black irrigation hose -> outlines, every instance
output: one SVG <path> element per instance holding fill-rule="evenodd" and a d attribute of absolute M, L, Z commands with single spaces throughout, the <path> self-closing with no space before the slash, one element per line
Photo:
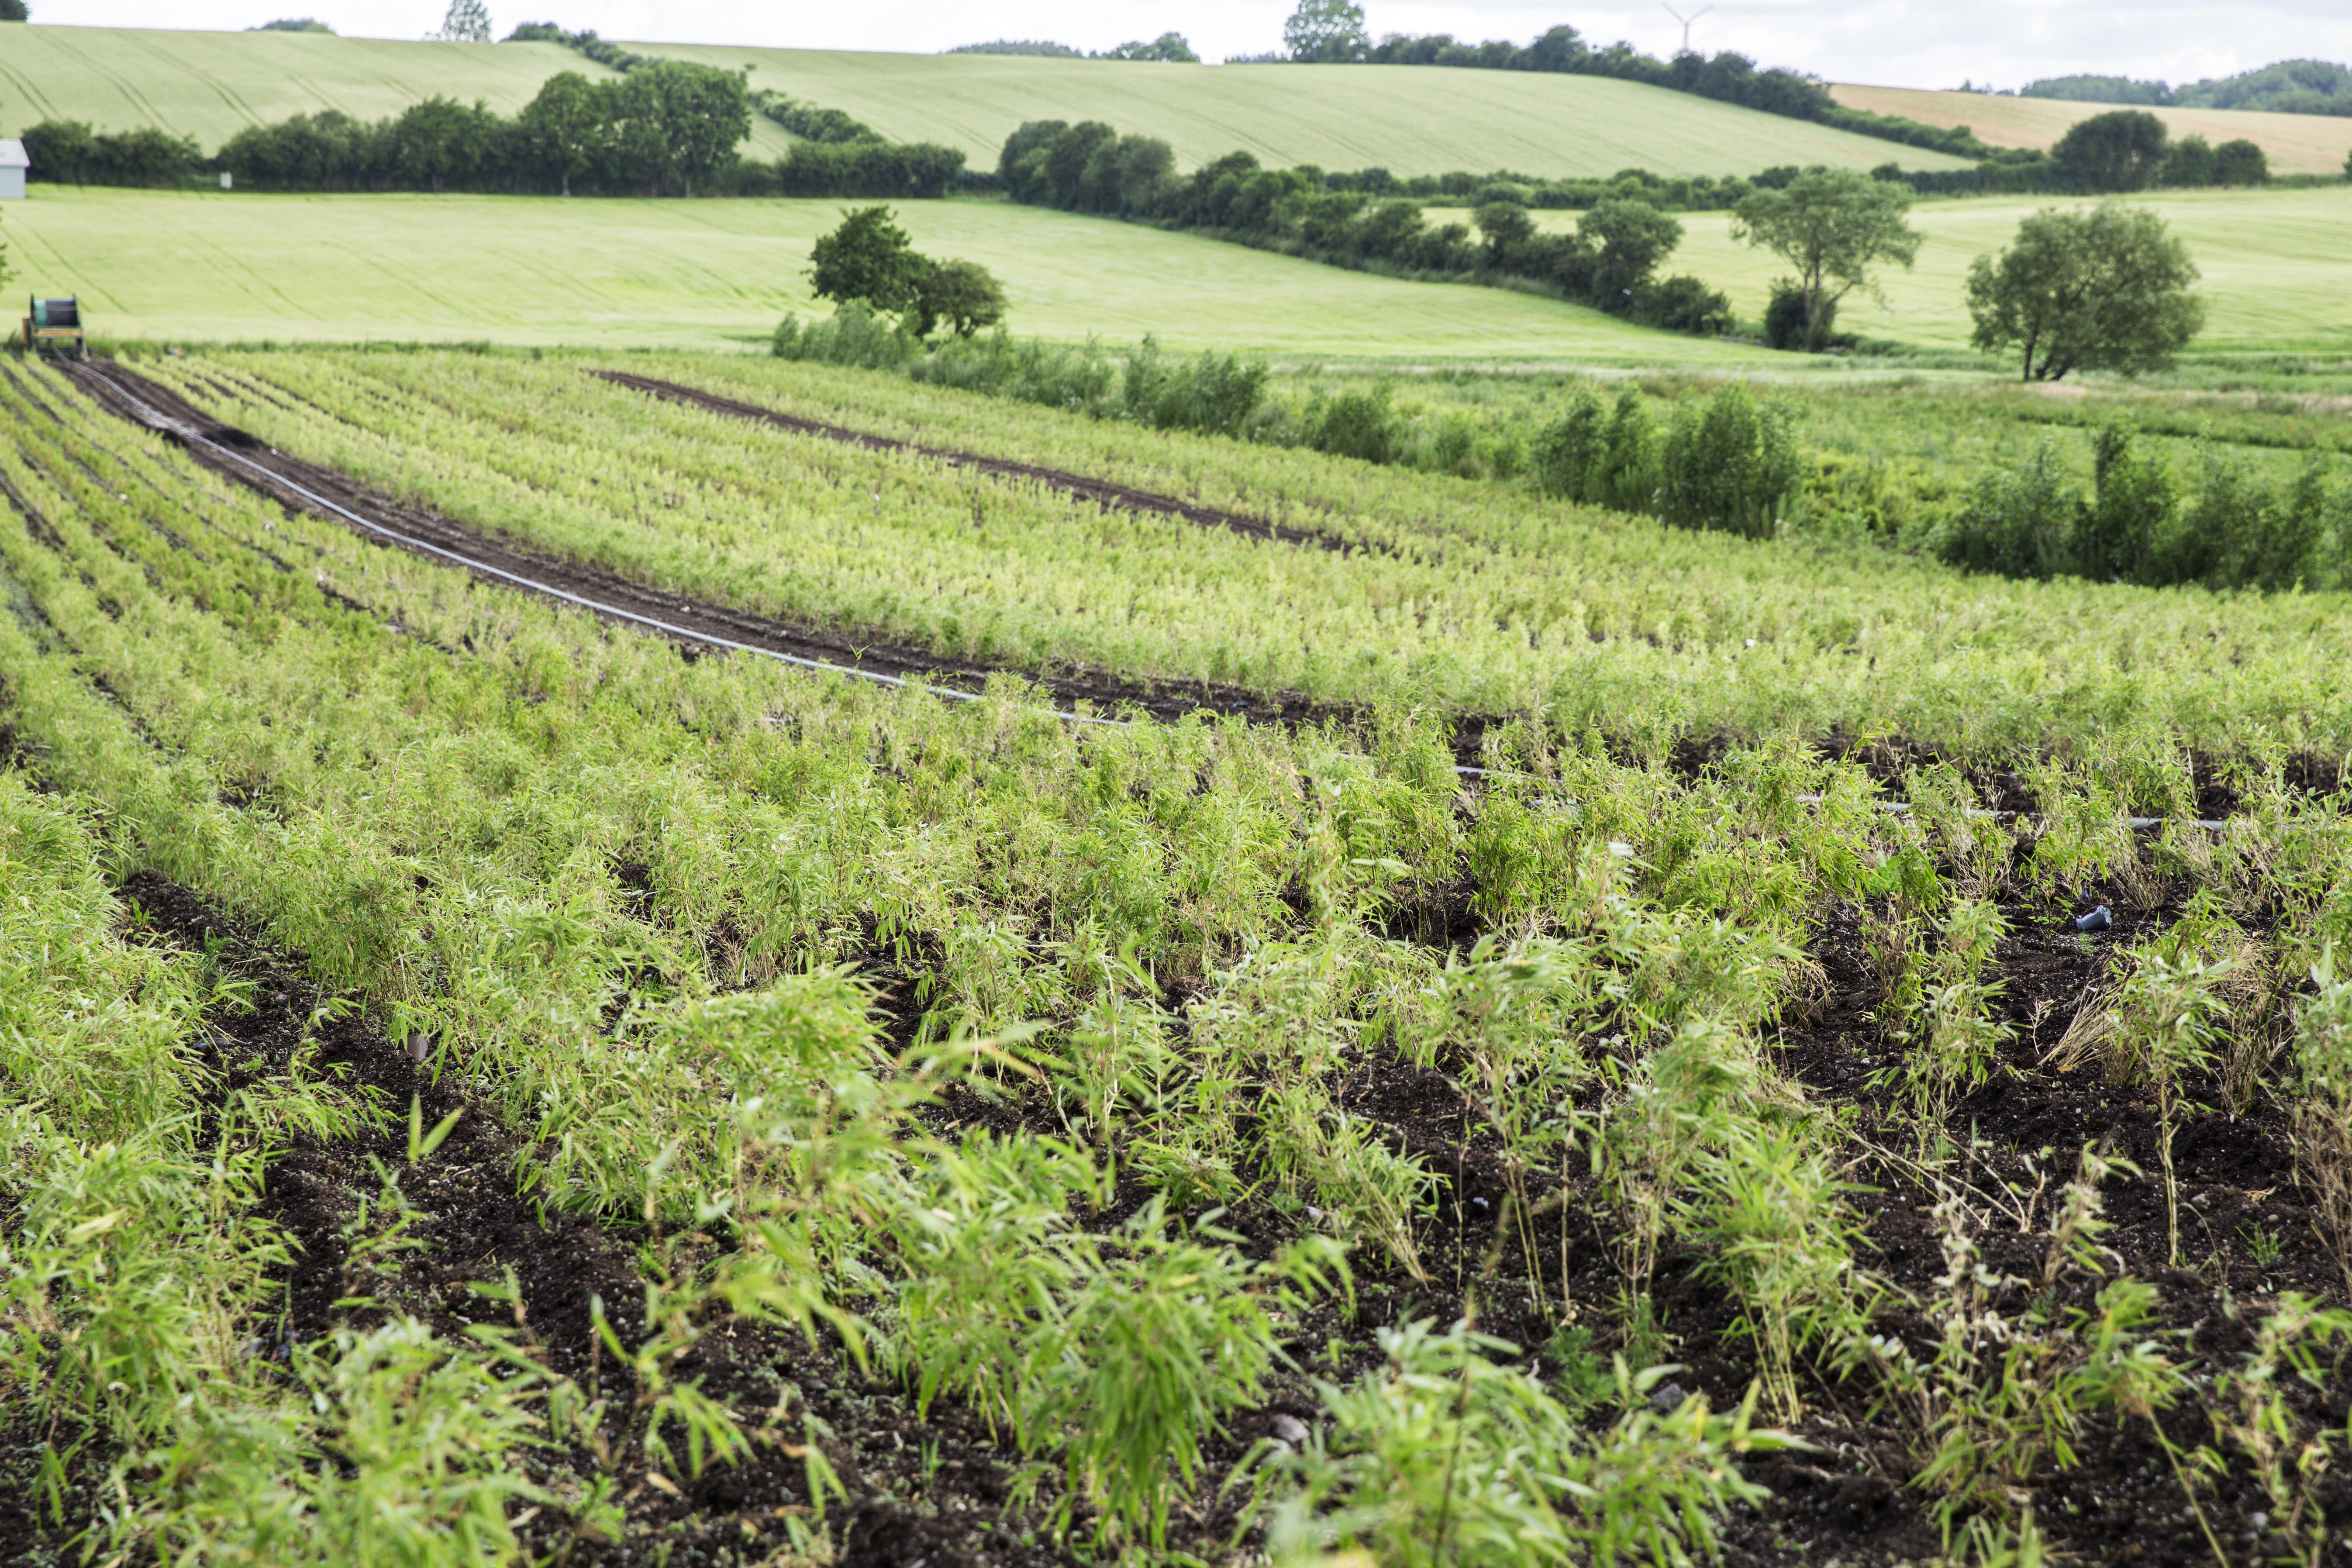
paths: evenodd
<path fill-rule="evenodd" d="M 500 569 L 383 526 L 351 510 L 193 429 L 143 402 L 91 364 L 84 364 L 80 373 L 97 379 L 131 407 L 152 427 L 238 464 L 310 503 L 385 540 L 604 616 L 641 626 L 675 637 L 759 656 L 813 671 L 839 674 L 901 689 L 918 684 L 903 677 L 788 654 L 697 631 L 612 605 Z M 1040 710 L 1068 722 L 1111 728 L 1130 728 L 1131 721 L 1050 709 Z M 978 695 L 939 685 L 921 688 L 940 698 L 967 702 L 983 700 Z M 1457 763 L 1453 769 L 1460 776 L 1484 778 L 1493 776 L 1493 771 Z M 2131 817 L 2125 820 L 2134 829 L 2161 826 L 2167 818 Z M 2194 826 L 2213 831 L 2226 830 L 2226 821 L 2192 819 Z M 1912 810 L 1906 802 L 1881 802 L 1880 808 L 1895 815 Z M 2011 815 L 1976 808 L 1967 815 L 1989 818 Z"/>

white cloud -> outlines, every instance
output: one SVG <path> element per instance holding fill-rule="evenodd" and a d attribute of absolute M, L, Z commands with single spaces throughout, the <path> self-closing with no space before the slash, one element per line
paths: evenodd
<path fill-rule="evenodd" d="M 2352 58 L 2352 10 L 2340 0 L 2138 0 L 2128 7 L 2102 0 L 1718 0 L 1692 27 L 1693 46 L 1707 51 L 1728 48 L 1836 79 L 1920 87 L 1954 87 L 1963 79 L 2011 88 L 2040 76 L 2094 70 L 2186 82 L 2293 58 Z M 550 19 L 617 38 L 745 43 L 785 47 L 928 51 L 999 37 L 1044 37 L 1096 49 L 1176 28 L 1207 58 L 1275 49 L 1292 0 L 877 0 L 851 7 L 776 3 L 772 0 L 489 0 L 499 33 L 521 19 Z M 110 26 L 239 28 L 286 15 L 315 14 L 347 35 L 417 37 L 438 25 L 446 0 L 33 0 L 37 21 Z M 1655 2 L 1554 8 L 1512 0 L 1366 0 L 1372 31 L 1448 32 L 1471 40 L 1501 36 L 1521 41 L 1562 20 L 1602 43 L 1622 38 L 1651 53 L 1668 53 L 1680 42 L 1681 26 Z M 1686 14 L 1706 1 L 1675 2 Z"/>

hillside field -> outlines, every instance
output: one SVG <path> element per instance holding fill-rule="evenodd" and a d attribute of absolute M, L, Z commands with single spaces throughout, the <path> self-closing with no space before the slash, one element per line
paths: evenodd
<path fill-rule="evenodd" d="M 931 141 L 963 149 L 974 167 L 992 167 L 1005 136 L 1028 119 L 1097 119 L 1167 139 L 1186 166 L 1243 148 L 1270 163 L 1347 169 L 1382 165 L 1400 174 L 1509 168 L 1538 176 L 1604 176 L 1633 165 L 1672 174 L 1742 174 L 1779 163 L 1957 168 L 1960 160 L 1644 86 L 1596 79 L 1410 68 L 1141 67 L 1121 62 L 744 48 L 645 42 L 627 46 L 644 53 L 751 70 L 751 83 L 850 112 L 898 141 Z M 88 120 L 104 130 L 152 125 L 194 136 L 208 153 L 240 128 L 332 107 L 371 121 L 438 92 L 512 113 L 556 71 L 612 74 L 561 45 L 417 43 L 294 34 L 182 32 L 41 26 L 16 28 L 0 60 L 0 136 L 54 115 Z M 746 150 L 779 156 L 793 139 L 774 123 L 758 118 Z"/>
<path fill-rule="evenodd" d="M 570 69 L 594 79 L 616 74 L 555 44 L 476 45 L 370 39 L 279 32 L 224 33 L 36 25 L 13 28 L 0 57 L 0 135 L 11 136 L 49 117 L 84 120 L 105 131 L 151 126 L 194 136 L 207 153 L 244 128 L 331 108 L 373 121 L 437 93 L 511 114 L 527 103 L 548 77 Z M 756 119 L 747 148 L 779 156 L 793 139 L 772 122 Z"/>
<path fill-rule="evenodd" d="M 2003 147 L 2050 148 L 2079 120 L 2126 106 L 1923 89 L 1834 83 L 1830 90 L 1841 104 L 1941 126 L 1966 125 L 1986 142 Z M 2238 138 L 2252 140 L 2265 150 L 2273 174 L 2341 174 L 2352 144 L 2352 118 L 2254 111 L 2162 107 L 2147 109 L 2164 121 L 2173 138 L 2200 134 L 2214 144 Z"/>
<path fill-rule="evenodd" d="M 1381 166 L 1399 175 L 1506 168 L 1542 177 L 1605 176 L 1634 165 L 1670 174 L 1745 174 L 1780 163 L 1957 169 L 1963 160 L 1645 86 L 1591 77 L 1410 67 L 1181 66 L 993 56 L 941 56 L 637 44 L 629 47 L 733 68 L 751 67 L 753 83 L 848 110 L 895 139 L 934 141 L 963 148 L 975 163 L 991 167 L 1005 138 L 1025 120 L 1095 120 L 1166 139 L 1188 167 L 1239 149 L 1272 165 L 1311 163 L 1331 171 Z"/>
<path fill-rule="evenodd" d="M 35 199 L 12 206 L 4 223 L 14 281 L 41 293 L 77 293 L 101 337 L 197 342 L 489 341 L 503 343 L 712 346 L 763 342 L 784 311 L 813 309 L 804 274 L 814 237 L 836 224 L 844 204 L 831 201 L 641 201 L 394 195 L 301 196 L 37 188 Z M 1646 331 L 1588 310 L 1503 290 L 1405 282 L 1340 270 L 1202 237 L 997 202 L 904 203 L 899 216 L 924 252 L 982 262 L 1006 285 L 1013 331 L 1063 339 L 1159 337 L 1171 347 L 1244 349 L 1288 355 L 1570 358 L 1584 362 L 1732 364 L 1757 360 L 1757 352 Z"/>
<path fill-rule="evenodd" d="M 2352 293 L 2352 187 L 2255 192 L 2173 192 L 2129 199 L 2155 206 L 2184 240 L 2200 270 L 2210 314 L 2198 350 L 2336 350 L 2352 345 L 2352 318 L 2343 303 Z M 1927 236 L 1914 269 L 1888 268 L 1881 275 L 1885 304 L 1855 293 L 1840 307 L 1839 330 L 1926 348 L 1965 348 L 1972 327 L 1961 296 L 1967 270 L 1975 257 L 2006 247 L 2021 218 L 2046 206 L 2082 205 L 2061 197 L 2004 197 L 1923 202 L 1913 208 L 1911 223 Z M 1666 269 L 1690 272 L 1727 292 L 1743 319 L 1760 318 L 1772 280 L 1788 270 L 1785 261 L 1732 240 L 1730 214 L 1678 214 L 1685 234 Z M 1542 229 L 1573 229 L 1577 214 L 1555 212 L 1534 215 Z"/>

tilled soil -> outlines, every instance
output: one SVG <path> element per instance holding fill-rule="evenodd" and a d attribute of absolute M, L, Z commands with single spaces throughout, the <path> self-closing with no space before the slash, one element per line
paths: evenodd
<path fill-rule="evenodd" d="M 484 579 L 572 604 L 702 650 L 730 645 L 854 671 L 927 683 L 948 689 L 975 690 L 992 673 L 1015 673 L 1046 689 L 1060 704 L 1087 703 L 1108 713 L 1131 709 L 1168 721 L 1204 710 L 1261 722 L 1303 723 L 1351 720 L 1356 714 L 1291 693 L 1272 694 L 1212 682 L 1140 680 L 1087 668 L 1026 669 L 1005 664 L 948 658 L 920 647 L 824 628 L 801 626 L 675 594 L 599 567 L 519 547 L 464 522 L 377 494 L 347 475 L 268 447 L 248 433 L 220 423 L 177 394 L 110 361 L 68 364 L 65 372 L 109 411 L 181 443 L 203 465 L 288 507 L 343 527 L 355 527 L 350 513 L 398 537 L 361 531 L 370 541 L 464 567 Z"/>
<path fill-rule="evenodd" d="M 1201 527 L 1225 531 L 1247 537 L 1340 552 L 1370 547 L 1330 534 L 1305 531 L 1105 480 L 1044 467 L 917 444 L 789 415 L 670 382 L 613 370 L 594 370 L 590 375 L 665 399 L 802 434 L 876 450 L 911 454 L 994 477 L 1033 481 L 1059 493 L 1104 507 L 1176 517 Z"/>

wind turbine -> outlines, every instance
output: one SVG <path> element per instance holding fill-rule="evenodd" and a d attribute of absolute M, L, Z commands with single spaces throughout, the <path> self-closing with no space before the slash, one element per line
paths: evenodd
<path fill-rule="evenodd" d="M 1685 17 L 1671 5 L 1663 5 L 1675 20 L 1683 25 L 1683 40 L 1681 53 L 1690 53 L 1690 26 L 1696 20 L 1714 9 L 1715 5 L 1709 5 Z"/>

